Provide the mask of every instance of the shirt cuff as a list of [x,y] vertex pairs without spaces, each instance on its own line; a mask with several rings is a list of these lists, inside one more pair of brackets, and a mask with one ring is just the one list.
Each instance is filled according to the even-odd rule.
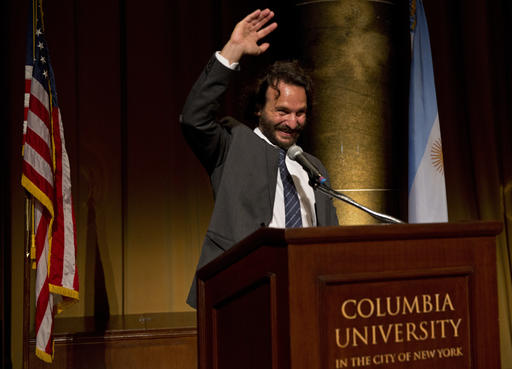
[[218,61],[226,67],[233,70],[238,70],[240,69],[239,64],[238,62],[232,63],[230,64],[228,59],[227,59],[219,53],[221,52],[216,50],[215,55]]

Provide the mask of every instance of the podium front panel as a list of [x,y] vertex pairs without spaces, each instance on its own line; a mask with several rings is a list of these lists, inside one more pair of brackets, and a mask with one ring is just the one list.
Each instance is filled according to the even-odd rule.
[[349,368],[389,366],[399,368],[428,368],[447,369],[471,367],[470,339],[469,288],[472,269],[447,269],[406,272],[357,274],[340,276],[328,275],[319,277],[321,293],[320,298],[320,317],[326,317],[320,320],[321,342],[321,356],[324,361],[323,368]]
[[[500,368],[497,310],[495,237],[481,238],[432,238],[424,239],[371,241],[289,245],[290,305],[290,339],[292,368],[346,369],[365,368],[371,369],[386,368],[443,369]],[[394,316],[396,308],[401,311]]]

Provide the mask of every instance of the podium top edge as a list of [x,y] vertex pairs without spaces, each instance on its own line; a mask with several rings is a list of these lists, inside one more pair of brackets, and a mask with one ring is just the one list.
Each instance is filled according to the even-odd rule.
[[342,242],[402,240],[437,239],[462,238],[495,237],[500,234],[503,228],[502,222],[496,221],[465,221],[467,222],[406,224],[347,225],[343,226],[298,228],[291,229],[261,228],[254,232],[199,270],[197,275],[201,279],[207,279],[216,272],[241,259],[261,246],[276,247],[292,247],[307,244],[313,244]]
[[468,221],[461,222],[401,224],[352,225],[333,227],[325,227],[294,229],[285,229],[285,238],[288,244],[310,243],[316,240],[323,240],[327,242],[336,241],[341,241],[345,242],[358,240],[363,241],[395,239],[447,238],[496,236],[501,233],[503,226],[502,222],[496,221]]

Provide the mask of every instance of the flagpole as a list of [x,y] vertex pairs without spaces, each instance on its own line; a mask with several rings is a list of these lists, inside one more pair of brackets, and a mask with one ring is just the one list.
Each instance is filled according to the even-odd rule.
[[29,369],[29,357],[30,349],[29,345],[30,325],[30,294],[31,262],[30,254],[31,244],[31,232],[30,234],[31,226],[31,196],[27,193],[25,193],[25,229],[24,262],[24,276],[23,299],[23,369]]

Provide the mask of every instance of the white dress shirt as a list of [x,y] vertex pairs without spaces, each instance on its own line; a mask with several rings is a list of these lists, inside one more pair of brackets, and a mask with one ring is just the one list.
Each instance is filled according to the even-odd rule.
[[[286,156],[285,163],[295,185],[299,199],[301,210],[302,223],[303,227],[309,227],[316,226],[315,201],[314,189],[309,184],[309,177],[307,173],[298,162],[292,160]],[[273,217],[268,227],[285,228],[285,211],[283,185],[278,168],[277,174],[277,181],[273,212]],[[262,132],[259,128],[255,128],[254,131],[257,135],[271,145],[274,146]]]

